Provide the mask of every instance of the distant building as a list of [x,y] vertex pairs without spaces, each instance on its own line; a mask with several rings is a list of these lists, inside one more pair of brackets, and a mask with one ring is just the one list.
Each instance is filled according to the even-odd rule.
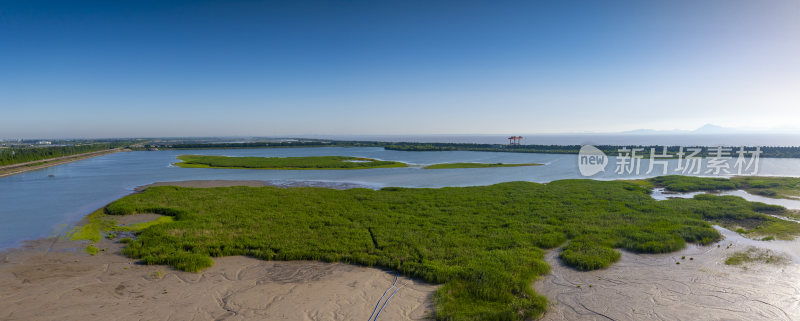
[[50,141],[40,141],[36,144],[41,145],[50,145],[53,143]]

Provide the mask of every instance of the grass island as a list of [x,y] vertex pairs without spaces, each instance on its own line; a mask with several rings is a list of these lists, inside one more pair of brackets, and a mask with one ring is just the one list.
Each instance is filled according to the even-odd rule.
[[[369,158],[342,156],[279,157],[236,157],[201,155],[181,155],[177,158],[182,161],[173,165],[186,168],[214,168],[249,169],[296,170],[331,170],[354,169],[385,168],[408,167],[408,164],[402,162],[378,160]],[[447,163],[427,165],[421,168],[426,169],[482,168],[503,167],[539,166],[544,164],[534,163],[484,163],[460,162],[458,163]]]
[[512,167],[535,166],[539,166],[544,164],[536,163],[482,163],[462,162],[457,163],[445,163],[429,165],[422,167],[425,169],[443,169],[466,168],[481,168],[504,167]]
[[173,165],[186,168],[218,168],[241,169],[264,169],[287,170],[333,170],[378,168],[407,167],[406,163],[391,161],[385,161],[367,158],[343,156],[286,157],[236,157],[220,156],[198,155],[181,155],[177,157],[182,161]]

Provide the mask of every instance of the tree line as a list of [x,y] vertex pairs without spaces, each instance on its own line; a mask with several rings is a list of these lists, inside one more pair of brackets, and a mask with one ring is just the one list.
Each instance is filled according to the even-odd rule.
[[211,143],[207,142],[185,143],[151,143],[145,146],[148,148],[171,149],[208,149],[263,148],[296,147],[383,147],[389,143],[364,141],[284,141],[280,142],[253,142],[231,143]]
[[27,162],[42,160],[91,152],[106,150],[126,146],[129,142],[108,142],[106,143],[78,144],[74,145],[64,146],[34,147],[29,146],[23,147],[12,147],[0,148],[0,166],[10,165]]
[[[410,151],[478,151],[501,152],[540,153],[565,154],[576,154],[581,150],[582,145],[511,145],[487,144],[441,143],[395,143],[384,146],[387,150]],[[617,156],[624,149],[631,150],[635,148],[644,149],[636,152],[638,156],[649,158],[651,149],[655,149],[655,155],[662,155],[664,146],[658,145],[594,145],[608,156]],[[776,158],[800,158],[800,146],[760,146],[761,157]],[[701,149],[694,157],[713,157],[716,153],[716,146],[695,146],[693,147],[683,147],[684,158],[692,153],[689,148]],[[681,150],[679,146],[667,146],[666,156],[677,157]],[[727,147],[727,155],[731,157],[738,157],[739,147]],[[744,146],[746,152],[756,151],[756,146]],[[749,153],[744,157],[750,157]]]

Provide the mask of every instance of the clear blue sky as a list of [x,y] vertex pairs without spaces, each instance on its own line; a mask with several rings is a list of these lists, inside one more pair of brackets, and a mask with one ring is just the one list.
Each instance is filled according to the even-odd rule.
[[707,123],[733,127],[797,127],[800,117],[800,1],[485,1],[339,1],[335,2],[185,1],[17,1],[0,1],[0,137],[84,137],[343,134],[448,134],[543,133],[629,130],[638,128],[691,129]]

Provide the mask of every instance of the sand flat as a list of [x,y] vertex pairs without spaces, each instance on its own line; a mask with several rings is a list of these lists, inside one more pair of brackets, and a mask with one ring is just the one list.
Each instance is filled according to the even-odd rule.
[[[137,265],[135,261],[118,254],[121,245],[105,240],[96,245],[107,249],[96,256],[91,256],[74,247],[74,242],[54,242],[50,240],[41,240],[23,249],[12,250],[0,255],[0,319],[7,320],[366,320],[372,312],[379,298],[394,281],[394,274],[388,271],[345,264],[302,261],[266,261],[244,257],[216,258],[214,266],[200,273],[181,272],[162,266]],[[381,314],[381,320],[423,320],[432,310],[432,294],[438,287],[400,276],[398,284],[404,286],[392,299]]]
[[587,272],[577,271],[561,264],[556,250],[548,252],[545,259],[551,266],[551,274],[543,277],[534,284],[536,291],[548,297],[548,309],[542,320],[768,320],[800,320],[800,266],[795,262],[777,265],[760,263],[748,264],[744,266],[730,266],[723,263],[730,253],[751,247],[754,242],[746,242],[729,234],[729,238],[709,246],[688,245],[684,250],[667,254],[638,254],[622,251],[621,260],[606,269]]

